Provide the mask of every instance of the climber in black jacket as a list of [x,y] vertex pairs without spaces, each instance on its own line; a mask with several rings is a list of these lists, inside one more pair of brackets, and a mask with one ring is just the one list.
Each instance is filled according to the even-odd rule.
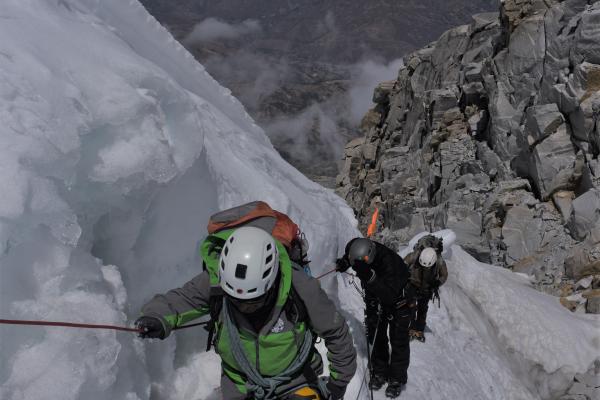
[[[410,359],[409,336],[409,327],[412,315],[411,308],[414,304],[414,291],[408,283],[410,274],[407,266],[398,254],[384,245],[364,238],[356,238],[347,243],[343,257],[337,260],[337,271],[345,271],[352,266],[358,276],[365,291],[365,322],[369,343],[374,344],[371,356],[371,377],[369,385],[373,390],[378,390],[388,381],[386,396],[392,398],[399,396],[407,381],[407,371]],[[391,343],[391,357],[388,349]],[[390,332],[388,341],[388,327]]]

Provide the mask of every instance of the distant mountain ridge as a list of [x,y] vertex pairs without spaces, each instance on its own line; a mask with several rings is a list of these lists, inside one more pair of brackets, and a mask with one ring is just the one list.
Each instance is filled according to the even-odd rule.
[[[232,0],[214,1],[182,0],[175,3],[167,0],[141,0],[145,7],[183,43],[219,82],[233,91],[260,125],[264,127],[275,146],[285,158],[314,180],[323,175],[327,177],[323,183],[332,187],[337,170],[337,162],[342,155],[343,143],[359,134],[356,127],[359,116],[351,115],[348,93],[356,82],[356,64],[369,59],[385,64],[437,38],[444,30],[461,23],[466,23],[473,13],[498,10],[499,0],[454,1],[421,0],[398,1],[300,0],[266,0],[262,1]],[[237,37],[220,37],[199,41],[187,37],[197,24],[210,18],[235,27],[250,22],[255,29],[247,29]],[[364,98],[370,98],[370,89],[365,89]],[[390,80],[395,72],[390,70]]]

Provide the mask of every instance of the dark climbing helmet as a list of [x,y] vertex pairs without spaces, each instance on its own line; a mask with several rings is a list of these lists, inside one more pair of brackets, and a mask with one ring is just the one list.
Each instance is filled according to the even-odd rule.
[[364,238],[358,238],[353,241],[349,248],[347,257],[351,265],[354,266],[357,261],[363,262],[367,264],[371,264],[374,260],[376,251],[376,247],[375,243],[368,239]]

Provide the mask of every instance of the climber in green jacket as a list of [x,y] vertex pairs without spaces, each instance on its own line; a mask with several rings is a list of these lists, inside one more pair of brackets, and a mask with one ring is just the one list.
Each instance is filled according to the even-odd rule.
[[[235,230],[228,230],[209,236],[202,246],[202,254],[206,270],[181,287],[155,297],[142,308],[142,316],[136,322],[144,338],[166,338],[174,327],[180,326],[196,318],[209,314],[214,318],[216,332],[214,346],[222,361],[221,389],[224,399],[342,399],[348,384],[356,370],[356,354],[348,326],[332,302],[321,288],[317,280],[307,275],[301,267],[290,261],[285,247],[264,230],[254,227],[243,227]],[[326,380],[319,377],[323,369],[322,360],[314,345],[317,336],[323,338],[328,354],[330,377]]]

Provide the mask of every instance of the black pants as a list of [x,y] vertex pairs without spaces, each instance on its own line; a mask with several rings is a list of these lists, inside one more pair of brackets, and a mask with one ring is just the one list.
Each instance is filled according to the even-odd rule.
[[382,307],[379,317],[373,306],[377,304],[367,292],[366,302],[367,307],[366,311],[367,331],[370,340],[374,339],[372,351],[370,360],[373,374],[383,376],[403,383],[407,383],[407,370],[409,366],[410,358],[409,336],[408,333],[412,315],[408,305],[404,305],[398,308],[392,307]]
[[424,331],[426,324],[427,315],[429,304],[433,296],[433,292],[430,290],[426,290],[422,291],[418,291],[416,299],[416,311],[414,314],[413,320],[411,324],[411,329],[422,332]]

